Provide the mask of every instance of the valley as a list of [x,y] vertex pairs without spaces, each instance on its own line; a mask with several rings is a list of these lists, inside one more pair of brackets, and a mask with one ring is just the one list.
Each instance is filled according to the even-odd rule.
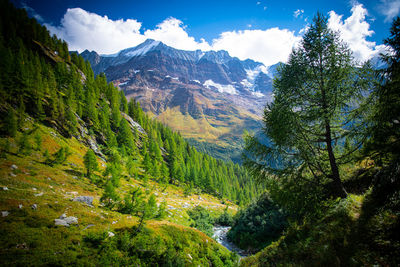
[[176,50],[160,42],[149,39],[138,46],[126,49],[114,55],[100,55],[95,52],[84,51],[80,55],[92,64],[95,74],[104,72],[107,78],[124,91],[128,99],[133,98],[138,101],[143,109],[153,115],[160,121],[179,132],[200,150],[205,151],[218,158],[240,162],[240,148],[244,131],[255,131],[260,128],[260,123],[262,111],[266,103],[271,100],[272,88],[272,78],[276,71],[276,64],[268,69],[261,63],[250,60],[242,61],[229,55],[226,51],[210,52]]
[[[86,3],[110,15],[100,15],[66,3],[46,2],[45,9],[55,16],[65,7],[66,11],[59,25],[48,23],[49,14],[43,17],[27,4],[39,7],[44,3],[0,0],[0,266],[206,266],[210,267],[269,266],[397,266],[400,261],[400,104],[400,17],[393,18],[390,34],[381,45],[366,40],[374,33],[367,28],[374,23],[363,4],[352,2],[351,16],[347,18],[332,11],[325,14],[316,12],[310,21],[306,10],[284,11],[292,3],[284,3],[284,9],[279,11],[279,23],[308,23],[295,30],[275,28],[260,31],[259,25],[246,23],[245,30],[224,31],[211,41],[190,37],[196,29],[190,29],[178,19],[170,17],[153,27],[134,19],[136,10],[144,16],[170,15],[184,7],[185,23],[192,23],[187,3],[123,3],[123,8],[131,15],[116,15],[121,2]],[[209,21],[208,30],[222,24],[206,14],[216,11],[226,16],[235,10],[232,4],[222,2],[193,13],[203,22]],[[270,14],[270,7],[260,1],[251,4],[264,14]],[[234,17],[257,12],[246,13],[246,0]],[[353,45],[360,40],[365,49]],[[163,13],[169,6],[175,10]]]

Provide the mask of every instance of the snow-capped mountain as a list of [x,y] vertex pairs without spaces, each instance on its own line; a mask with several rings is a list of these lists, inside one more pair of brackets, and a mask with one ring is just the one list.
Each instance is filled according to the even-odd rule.
[[[187,51],[175,49],[166,45],[159,41],[148,39],[143,43],[135,47],[125,49],[113,55],[99,55],[95,52],[84,51],[81,55],[91,63],[96,74],[104,71],[109,80],[117,81],[127,76],[134,78],[129,73],[136,73],[151,70],[156,71],[161,75],[179,78],[183,80],[196,81],[207,88],[215,88],[223,93],[238,94],[246,94],[258,92],[257,96],[266,95],[271,92],[271,81],[272,77],[268,72],[267,68],[261,63],[249,59],[242,61],[235,57],[231,57],[226,51],[210,51],[204,52],[199,50],[193,51]],[[130,79],[133,84],[135,79]],[[128,86],[129,82],[123,85]],[[230,88],[226,90],[222,88]]]
[[243,61],[231,56],[225,51],[189,51],[179,50],[168,46],[159,41],[149,39],[135,47],[125,49],[113,55],[99,55],[95,52],[84,51],[81,55],[90,62],[96,74],[105,72],[107,79],[124,90],[127,97],[137,99],[145,110],[153,113],[161,120],[176,130],[180,131],[185,137],[219,145],[214,150],[241,142],[243,129],[251,130],[258,127],[262,112],[265,105],[271,99],[272,89],[272,78],[276,71],[276,65],[269,69],[261,63],[248,59]]

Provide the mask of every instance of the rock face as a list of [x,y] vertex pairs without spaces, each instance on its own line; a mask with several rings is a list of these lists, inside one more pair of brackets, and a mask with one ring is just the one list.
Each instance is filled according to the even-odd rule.
[[233,144],[238,147],[242,139],[243,129],[254,130],[260,127],[261,114],[266,103],[271,99],[272,91],[272,78],[276,71],[276,66],[271,67],[271,72],[261,63],[250,60],[243,61],[231,56],[225,51],[185,51],[172,48],[158,41],[148,40],[137,46],[123,50],[114,55],[101,56],[94,52],[84,51],[81,55],[90,62],[96,74],[104,72],[108,80],[112,82],[123,90],[128,98],[135,98],[144,110],[152,112],[161,121],[179,132],[185,137],[201,142],[211,143],[224,150]]

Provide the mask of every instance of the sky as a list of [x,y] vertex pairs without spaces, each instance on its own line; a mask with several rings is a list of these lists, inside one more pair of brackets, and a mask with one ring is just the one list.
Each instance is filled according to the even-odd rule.
[[103,54],[112,54],[126,48],[136,46],[149,38],[158,40],[177,49],[192,50],[226,50],[231,55],[243,60],[249,58],[263,63],[267,66],[286,61],[291,51],[301,40],[316,13],[320,12],[327,16],[329,28],[340,32],[341,39],[348,44],[357,62],[363,62],[376,56],[385,51],[383,40],[388,37],[392,19],[400,14],[400,0],[311,0],[307,1],[281,0],[187,0],[183,1],[173,0],[89,0],[85,1],[69,0],[11,0],[18,7],[25,8],[30,16],[34,17],[54,34],[68,42],[70,50],[84,51],[86,49]]

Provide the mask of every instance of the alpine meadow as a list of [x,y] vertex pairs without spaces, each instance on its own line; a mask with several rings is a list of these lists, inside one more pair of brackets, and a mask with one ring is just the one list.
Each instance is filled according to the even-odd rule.
[[[279,2],[251,1],[189,3],[178,1],[167,5],[161,1],[100,1],[95,5],[86,1],[70,2],[0,0],[0,265],[5,266],[399,266],[400,255],[400,20],[397,0],[359,3],[342,0],[334,3]],[[339,16],[334,10],[344,11],[350,4],[351,12]]]

